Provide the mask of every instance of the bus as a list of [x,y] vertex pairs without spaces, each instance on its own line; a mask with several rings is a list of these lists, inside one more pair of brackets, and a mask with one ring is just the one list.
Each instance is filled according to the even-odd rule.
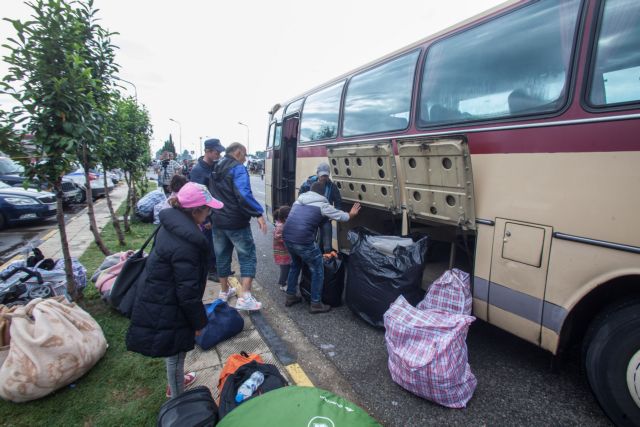
[[359,202],[363,207],[359,216],[347,224],[336,224],[336,245],[348,252],[347,229],[361,225],[390,236],[422,233],[431,237],[430,259],[425,268],[424,287],[448,268],[457,267],[472,274],[473,315],[557,355],[580,348],[588,381],[603,410],[619,425],[640,423],[640,3],[636,0],[520,0],[506,3],[356,69],[275,106],[270,110],[265,171],[265,194],[268,216],[277,207],[295,202],[300,184],[323,162],[328,163],[345,204]]

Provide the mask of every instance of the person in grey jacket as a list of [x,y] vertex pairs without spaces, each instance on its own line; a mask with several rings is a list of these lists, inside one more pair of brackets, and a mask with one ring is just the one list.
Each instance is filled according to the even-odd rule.
[[321,250],[316,242],[316,235],[319,224],[328,219],[345,222],[356,216],[360,210],[360,203],[355,203],[349,212],[344,212],[333,207],[324,196],[325,185],[316,181],[311,187],[311,191],[301,194],[293,205],[283,230],[283,238],[292,260],[290,271],[288,276],[285,306],[289,307],[301,301],[301,297],[297,295],[298,282],[303,262],[308,266],[311,274],[311,300],[310,313],[321,313],[329,311],[331,307],[322,303],[321,299],[324,277],[324,269]]

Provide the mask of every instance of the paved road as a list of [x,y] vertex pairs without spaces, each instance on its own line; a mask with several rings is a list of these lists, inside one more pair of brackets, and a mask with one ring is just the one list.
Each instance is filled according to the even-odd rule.
[[[478,380],[478,387],[467,408],[462,410],[446,409],[417,397],[398,386],[391,380],[387,367],[387,354],[384,341],[384,331],[371,328],[343,306],[327,314],[310,316],[304,303],[290,308],[284,308],[284,294],[276,287],[277,267],[273,262],[271,230],[265,237],[253,225],[259,260],[257,278],[271,298],[282,303],[282,308],[303,332],[311,343],[320,349],[333,363],[359,396],[361,404],[386,426],[467,425],[611,425],[593,397],[576,360],[571,360],[556,369],[552,369],[552,359],[548,353],[524,341],[481,321],[477,321],[472,325],[467,339],[470,365]],[[257,200],[264,202],[264,184],[259,177],[252,177],[252,187]]]
[[[57,228],[57,221],[55,216],[42,221],[29,223],[13,226],[0,231],[0,265],[19,253],[31,244],[37,246],[41,238],[51,230]],[[75,204],[65,208],[65,221],[70,221],[85,205]]]

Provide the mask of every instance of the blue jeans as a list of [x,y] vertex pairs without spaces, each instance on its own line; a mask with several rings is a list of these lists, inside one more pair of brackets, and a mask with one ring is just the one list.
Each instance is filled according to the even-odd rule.
[[333,235],[332,224],[331,220],[327,220],[321,224],[319,228],[318,237],[318,242],[320,246],[324,253],[329,253],[332,249],[332,239]]
[[324,274],[324,267],[322,255],[318,246],[315,242],[308,244],[298,244],[286,242],[285,243],[292,260],[287,282],[287,294],[292,295],[296,295],[299,278],[303,263],[308,266],[311,274],[311,303],[320,303],[323,288]]
[[225,229],[213,228],[212,231],[218,276],[224,278],[231,275],[231,265],[233,249],[235,248],[238,255],[241,277],[247,277],[254,278],[256,274],[257,259],[255,246],[250,226],[240,229]]

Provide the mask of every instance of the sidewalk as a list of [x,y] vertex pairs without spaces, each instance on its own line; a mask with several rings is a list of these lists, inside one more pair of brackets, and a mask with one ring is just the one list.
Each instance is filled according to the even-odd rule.
[[[291,384],[312,386],[312,384],[302,370],[287,353],[279,339],[259,312],[250,316],[247,312],[239,311],[245,322],[244,330],[234,337],[221,343],[212,349],[205,352],[198,347],[188,353],[185,363],[185,372],[197,372],[196,380],[191,387],[203,385],[210,389],[214,398],[218,397],[217,387],[219,375],[228,356],[242,351],[259,354],[265,363],[274,364]],[[86,207],[67,223],[66,231],[72,257],[80,258],[85,251],[93,242],[93,235],[89,227],[89,220]],[[46,257],[61,258],[62,254],[59,232],[56,228],[43,237],[43,242],[39,246]],[[111,219],[106,200],[102,199],[93,204],[99,232],[109,223]],[[126,186],[120,184],[110,194],[115,211],[125,202],[127,191]],[[206,305],[217,298],[220,287],[219,283],[208,280],[203,300]],[[262,335],[269,337],[269,342],[279,348],[277,358]],[[240,284],[236,278],[230,278],[230,284],[239,290]],[[252,317],[257,319],[261,327],[256,329]],[[235,305],[236,297],[229,301],[230,305]],[[235,265],[235,271],[239,271],[239,266]],[[260,287],[259,283],[254,283],[254,287]]]

